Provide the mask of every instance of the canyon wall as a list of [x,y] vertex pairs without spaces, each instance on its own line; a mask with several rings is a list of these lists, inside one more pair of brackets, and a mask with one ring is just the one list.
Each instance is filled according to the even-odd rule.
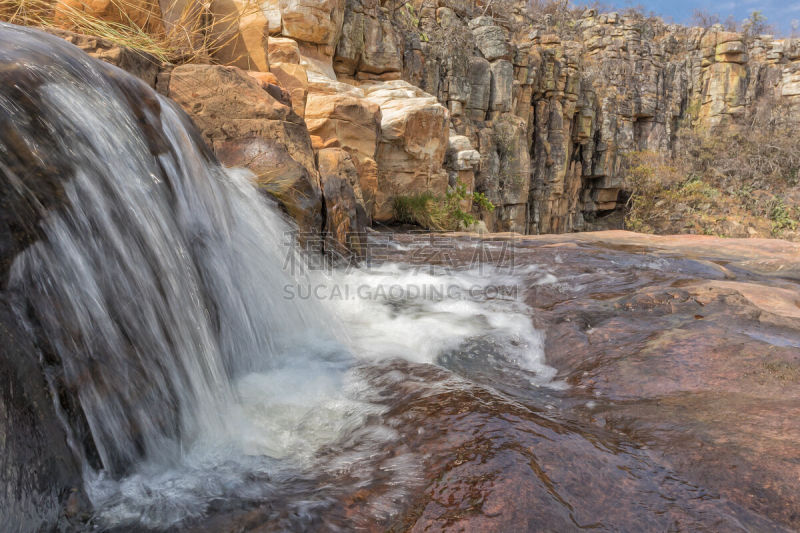
[[[375,0],[269,0],[254,11],[239,0],[210,3],[210,16],[239,15],[223,29],[234,37],[209,52],[209,62],[240,67],[222,71],[212,65],[161,69],[158,89],[177,100],[198,123],[222,162],[253,167],[261,184],[307,229],[340,236],[336,241],[353,248],[344,235],[373,223],[393,221],[393,197],[428,191],[441,195],[458,182],[485,194],[497,209],[477,214],[491,231],[514,231],[531,234],[576,231],[593,228],[598,220],[619,208],[626,197],[621,170],[625,153],[644,149],[670,154],[679,128],[691,128],[719,136],[758,121],[786,120],[800,123],[800,41],[728,32],[720,26],[705,29],[666,24],[657,19],[588,10],[568,20],[536,15],[510,3],[502,16],[485,16],[486,8],[461,0],[416,0],[402,4]],[[236,101],[208,112],[209,98]],[[219,24],[211,24],[201,31],[220,32]]]

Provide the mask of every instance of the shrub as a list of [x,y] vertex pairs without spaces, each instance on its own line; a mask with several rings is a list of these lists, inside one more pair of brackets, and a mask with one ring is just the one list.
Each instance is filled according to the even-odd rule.
[[678,134],[673,155],[668,157],[652,152],[633,152],[626,155],[623,166],[624,187],[630,194],[626,207],[625,227],[634,231],[654,233],[701,233],[731,236],[761,235],[794,238],[800,216],[800,196],[792,193],[800,180],[800,153],[795,149],[796,130],[779,124],[767,122],[753,125],[746,131],[712,135],[698,130],[685,129]]
[[771,226],[772,234],[776,236],[782,235],[784,231],[788,230],[793,231],[797,229],[798,225],[798,220],[793,217],[792,211],[798,211],[797,208],[789,209],[784,203],[783,198],[776,198],[769,210],[769,218],[771,221]]
[[432,229],[441,230],[443,221],[437,198],[431,192],[424,192],[412,195],[398,195],[393,198],[393,207],[395,219],[399,222],[404,223],[415,224],[428,229]]
[[473,192],[472,198],[474,207],[475,206],[480,210],[485,210],[491,212],[495,211],[495,205],[486,197],[485,193],[479,192]]
[[470,199],[478,209],[492,211],[496,208],[483,193],[474,192],[468,195],[466,185],[459,182],[455,187],[450,187],[444,197],[437,196],[430,192],[424,192],[412,195],[399,195],[394,197],[393,204],[393,209],[396,222],[415,224],[427,229],[438,231],[450,231],[467,228],[477,222],[476,218],[471,214],[464,211],[461,206],[463,201]]

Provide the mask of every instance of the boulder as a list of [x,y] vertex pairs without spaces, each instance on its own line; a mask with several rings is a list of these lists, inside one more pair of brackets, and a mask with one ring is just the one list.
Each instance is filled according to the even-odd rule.
[[330,95],[317,93],[312,85],[306,109],[306,122],[315,144],[320,148],[334,146],[340,147],[363,156],[374,157],[380,127],[381,115],[380,106],[368,100],[347,93]]
[[245,70],[269,71],[268,49],[269,23],[263,12],[254,4],[245,0],[211,0],[210,9],[214,22],[211,27],[211,32],[214,42],[222,45],[214,50],[214,59],[221,64],[236,66]]
[[337,251],[349,251],[361,256],[365,253],[366,237],[365,233],[369,222],[360,188],[359,175],[353,160],[347,152],[340,148],[324,148],[318,152],[317,157],[319,173],[325,200],[326,216],[325,224],[327,249],[333,248]]
[[270,68],[279,85],[289,93],[291,100],[293,110],[300,116],[304,116],[308,91],[308,79],[306,69],[302,66],[298,64],[284,63],[273,63]]
[[507,31],[503,28],[494,24],[493,17],[483,16],[470,21],[469,26],[475,39],[477,46],[484,58],[490,61],[501,59],[510,59],[511,51],[509,44],[509,37]]
[[[378,184],[376,153],[380,133],[381,115],[380,106],[365,99],[363,91],[351,86],[332,81],[328,83],[311,83],[305,113],[306,121],[315,149],[320,150],[333,147],[343,149],[350,155],[359,175],[359,181],[364,207],[368,216],[372,216]],[[338,85],[344,91],[334,92]]]
[[268,40],[268,55],[270,64],[277,63],[281,63],[300,64],[302,59],[297,42],[293,39],[281,37],[270,37]]
[[306,42],[331,46],[335,45],[340,35],[344,13],[344,0],[280,0],[279,5],[282,22],[282,35]]
[[380,106],[381,114],[381,131],[376,159],[378,166],[378,187],[374,217],[378,221],[392,220],[393,215],[392,202],[395,195],[408,195],[429,191],[441,195],[445,194],[448,183],[448,177],[443,165],[448,143],[449,112],[434,97],[404,81],[363,84],[368,100]]
[[715,60],[718,62],[745,63],[747,62],[747,50],[745,44],[741,41],[735,40],[717,44],[715,51]]
[[189,64],[176,67],[170,77],[168,95],[187,111],[221,162],[227,166],[243,166],[253,171],[255,181],[261,189],[277,198],[280,203],[297,222],[302,232],[317,233],[322,226],[322,197],[310,138],[304,122],[292,109],[290,101],[278,99],[283,95],[276,86],[268,86],[268,91],[256,80],[234,67]]

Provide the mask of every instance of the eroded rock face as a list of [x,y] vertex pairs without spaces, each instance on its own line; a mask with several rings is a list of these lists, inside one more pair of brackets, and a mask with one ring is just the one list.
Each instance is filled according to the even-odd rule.
[[527,149],[526,125],[524,121],[512,114],[503,114],[494,121],[492,128],[484,128],[478,133],[481,149],[481,167],[476,179],[475,190],[484,193],[496,207],[495,211],[487,216],[492,227],[502,231],[524,232],[526,224],[527,202],[529,193],[530,159]]
[[336,251],[340,253],[351,251],[359,255],[365,254],[366,237],[365,232],[369,223],[359,182],[359,174],[351,156],[342,148],[324,148],[318,152],[318,165],[325,202],[326,213],[325,230],[328,238],[337,244]]
[[[245,12],[244,3],[211,3],[218,24],[211,27],[233,37],[214,59],[251,70],[272,70],[281,86],[289,92],[295,113],[317,123],[311,133],[317,150],[334,138],[343,138],[322,122],[320,98],[365,97],[375,83],[404,81],[434,98],[450,114],[445,129],[466,137],[483,158],[473,171],[480,191],[497,200],[499,211],[485,217],[490,230],[515,229],[529,234],[586,230],[588,219],[620,212],[623,198],[622,167],[627,153],[645,150],[671,155],[679,128],[692,127],[711,135],[730,135],[752,121],[800,123],[800,40],[753,36],[711,28],[687,28],[653,19],[587,10],[569,29],[553,23],[552,17],[532,17],[521,3],[494,17],[460,0],[424,1],[389,7],[374,0],[269,0],[234,24],[224,22],[226,14]],[[390,144],[415,145],[416,141],[399,139],[392,129],[417,118],[397,119],[405,111],[418,118],[417,104],[380,104],[393,119],[382,119],[391,143],[375,140],[375,150],[365,147],[373,138],[367,135],[358,150],[348,149],[359,172],[365,197],[375,198],[370,212],[387,221],[391,192],[412,185],[414,193],[425,187],[440,194],[446,168],[432,169],[429,156],[412,155],[415,149],[386,152]],[[495,140],[507,127],[509,114],[522,120],[524,141],[516,146],[528,154],[527,199],[520,200],[521,186],[506,190],[505,169],[527,165],[515,154],[499,152]],[[307,115],[307,99],[318,109]]]
[[448,145],[448,111],[434,98],[404,81],[365,84],[361,87],[366,91],[366,99],[381,107],[381,132],[376,157],[378,168],[378,184],[374,217],[378,221],[387,221],[393,218],[392,200],[395,195],[407,195],[430,191],[441,196],[447,190],[448,178],[443,166],[445,155]]
[[181,105],[189,114],[222,163],[228,166],[238,166],[250,169],[258,186],[273,195],[297,222],[303,232],[319,232],[322,226],[322,197],[310,138],[303,119],[295,114],[288,99],[281,99],[284,94],[279,87],[272,85],[265,88],[255,79],[235,67],[203,65],[181,65],[171,71],[167,95]]
[[370,221],[374,213],[378,184],[378,176],[376,154],[381,125],[381,115],[380,106],[365,99],[364,91],[350,86],[338,86],[338,82],[328,83],[317,80],[311,83],[306,112],[306,121],[316,150],[327,148],[341,148],[349,154],[357,171],[364,209]]
[[355,78],[358,71],[360,79],[399,79],[403,68],[403,52],[400,37],[392,21],[385,12],[379,9],[377,3],[372,1],[347,0],[342,35],[337,45],[334,60],[334,68],[338,76],[348,78]]
[[300,41],[331,46],[335,46],[340,34],[343,17],[344,0],[280,0],[279,6],[281,15],[283,35]]
[[496,24],[493,18],[488,16],[481,16],[470,21],[469,26],[475,38],[476,44],[484,58],[491,61],[510,57],[510,51],[508,31],[504,28]]

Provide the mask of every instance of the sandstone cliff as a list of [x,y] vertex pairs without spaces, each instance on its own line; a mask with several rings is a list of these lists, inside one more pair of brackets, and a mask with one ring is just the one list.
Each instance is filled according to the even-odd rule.
[[[276,195],[306,230],[358,231],[371,222],[391,222],[393,197],[428,191],[440,195],[458,182],[484,194],[498,208],[478,214],[491,230],[534,234],[592,229],[603,216],[618,210],[627,197],[622,169],[626,153],[644,150],[671,155],[678,130],[688,128],[707,137],[727,135],[753,123],[800,122],[800,41],[723,31],[721,27],[688,28],[633,14],[624,16],[588,10],[559,19],[534,14],[520,4],[507,4],[502,15],[490,15],[496,9],[459,0],[416,0],[406,3],[372,0],[269,0],[253,10],[247,2],[210,3],[206,32],[220,31],[213,17],[238,13],[237,23],[224,28],[236,38],[207,50],[208,61],[249,69],[267,91],[253,92],[254,82],[232,81],[238,76],[214,67],[193,67],[189,87],[204,83],[222,86],[218,97],[237,101],[209,113],[209,91],[193,91],[181,97],[187,66],[160,73],[161,91],[177,99],[207,133],[208,139],[224,163],[250,165],[261,176],[268,169],[287,178],[292,192]],[[322,159],[327,176],[348,176],[334,197],[327,197],[320,175]],[[332,228],[323,211],[349,213],[345,226]],[[266,115],[252,98],[265,100]]]

